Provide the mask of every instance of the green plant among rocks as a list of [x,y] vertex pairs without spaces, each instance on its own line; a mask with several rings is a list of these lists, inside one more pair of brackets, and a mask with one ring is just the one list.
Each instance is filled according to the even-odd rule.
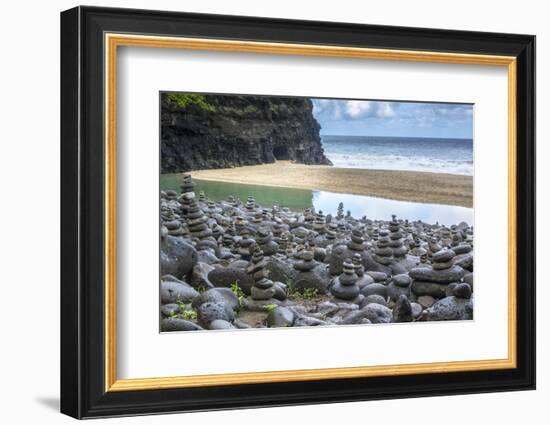
[[181,313],[183,319],[190,320],[196,320],[197,318],[197,312],[193,310],[186,310]]
[[269,313],[276,309],[279,306],[276,304],[272,303],[264,306],[263,308]]
[[291,281],[287,281],[288,294],[289,298],[300,299],[308,300],[316,298],[318,295],[318,290],[315,288],[306,288],[302,290],[295,288]]
[[236,281],[231,284],[230,288],[231,290],[235,295],[238,299],[239,305],[241,307],[243,306],[246,296],[244,292],[240,286],[239,287],[238,281]]

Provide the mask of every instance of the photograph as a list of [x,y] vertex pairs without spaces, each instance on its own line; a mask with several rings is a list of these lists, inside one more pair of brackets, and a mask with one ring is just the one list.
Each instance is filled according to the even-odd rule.
[[160,328],[161,332],[327,326],[473,320],[473,260],[474,254],[473,191],[473,125],[474,105],[451,103],[179,92],[160,92]]

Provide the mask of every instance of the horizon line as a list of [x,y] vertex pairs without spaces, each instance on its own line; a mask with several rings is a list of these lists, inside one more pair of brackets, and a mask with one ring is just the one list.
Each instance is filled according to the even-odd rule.
[[398,138],[421,139],[437,139],[458,140],[473,140],[473,137],[444,137],[422,136],[404,136],[372,135],[358,135],[336,134],[324,134],[320,133],[320,136],[326,136],[349,137],[367,137],[390,138]]

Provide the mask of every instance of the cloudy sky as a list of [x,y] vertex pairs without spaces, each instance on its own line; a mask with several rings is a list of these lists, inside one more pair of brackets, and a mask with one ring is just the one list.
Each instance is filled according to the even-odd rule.
[[416,137],[463,138],[472,138],[473,126],[473,109],[472,105],[433,103],[395,102],[377,101],[337,100],[327,99],[312,99],[314,107],[314,115],[322,127],[321,135],[355,135],[378,136]]

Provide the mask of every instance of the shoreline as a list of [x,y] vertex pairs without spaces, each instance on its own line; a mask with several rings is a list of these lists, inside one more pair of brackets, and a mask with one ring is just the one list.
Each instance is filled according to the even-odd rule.
[[221,169],[198,170],[189,172],[193,178],[209,181],[215,181],[276,187],[282,187],[351,194],[412,202],[450,205],[473,208],[473,176],[413,171],[399,171],[333,167],[322,165],[308,165],[293,163],[289,161],[278,161],[274,163]]

